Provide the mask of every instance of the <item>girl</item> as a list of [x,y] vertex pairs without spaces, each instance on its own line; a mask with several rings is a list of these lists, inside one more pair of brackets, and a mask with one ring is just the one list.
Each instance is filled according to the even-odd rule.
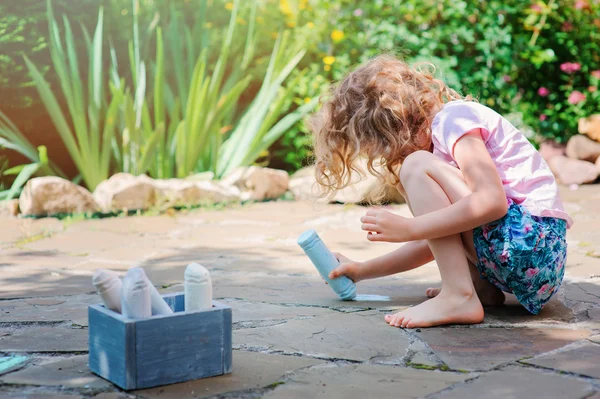
[[405,198],[414,218],[408,219],[380,209],[369,210],[360,220],[370,242],[408,242],[390,254],[364,262],[353,262],[339,253],[340,266],[331,273],[330,279],[345,275],[356,282],[406,271],[436,260],[442,279],[442,288],[429,288],[426,293],[430,299],[419,305],[385,317],[388,325],[405,328],[427,327],[445,324],[470,324],[483,322],[483,305],[498,305],[504,302],[504,292],[513,293],[529,312],[537,314],[561,285],[566,257],[566,229],[573,223],[563,208],[554,178],[546,163],[523,135],[503,117],[487,107],[462,97],[428,72],[416,70],[390,56],[379,56],[349,74],[333,91],[332,96],[311,122],[315,138],[316,180],[331,193],[347,186],[355,173],[361,173],[356,161],[366,157],[369,172],[382,177],[380,165]]

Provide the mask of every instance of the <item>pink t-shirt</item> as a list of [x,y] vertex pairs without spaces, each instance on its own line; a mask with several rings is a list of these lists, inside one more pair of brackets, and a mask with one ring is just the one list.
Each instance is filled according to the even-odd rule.
[[501,179],[507,198],[527,208],[532,215],[542,217],[553,217],[566,220],[569,228],[573,222],[564,209],[555,179],[546,162],[521,132],[507,120],[491,109],[479,103],[461,100],[447,103],[435,117],[432,124],[433,153],[450,164],[457,167],[453,153],[456,142],[466,133],[474,129],[480,128],[482,137]]

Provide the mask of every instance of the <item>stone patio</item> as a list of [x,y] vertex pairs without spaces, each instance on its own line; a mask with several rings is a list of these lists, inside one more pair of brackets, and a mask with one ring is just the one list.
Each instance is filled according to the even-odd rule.
[[[600,185],[563,190],[563,199],[576,222],[568,237],[570,247],[566,280],[560,292],[539,316],[531,316],[510,297],[506,306],[486,309],[486,319],[481,325],[409,330],[391,328],[382,321],[384,313],[423,302],[425,288],[439,284],[439,274],[434,263],[401,275],[358,283],[358,294],[388,296],[390,301],[338,301],[294,241],[302,231],[314,227],[330,247],[360,261],[394,249],[393,245],[368,243],[357,220],[366,210],[357,206],[317,205],[307,202],[274,202],[240,206],[217,211],[200,210],[155,216],[124,217],[83,221],[1,219],[0,238],[0,397],[5,398],[223,398],[418,398],[520,398],[524,397],[581,398],[600,397]],[[161,292],[182,292],[183,270],[193,260],[211,270],[215,298],[233,307],[233,374],[225,376],[126,393],[89,372],[87,365],[87,305],[100,302],[91,285],[91,276],[97,268],[110,268],[122,274],[131,266],[141,266]],[[2,368],[3,355],[27,356],[10,367]],[[393,206],[394,211],[408,216],[406,206]]]

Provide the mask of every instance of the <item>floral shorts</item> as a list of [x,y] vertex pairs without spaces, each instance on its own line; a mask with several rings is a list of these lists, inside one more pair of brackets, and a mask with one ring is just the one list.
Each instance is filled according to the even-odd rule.
[[474,242],[479,260],[477,268],[481,276],[503,291],[514,294],[522,305],[531,313],[537,314],[559,288],[564,276],[567,250],[566,237],[566,221],[557,218],[532,216],[525,207],[513,203],[509,200],[508,213],[501,219],[474,229]]

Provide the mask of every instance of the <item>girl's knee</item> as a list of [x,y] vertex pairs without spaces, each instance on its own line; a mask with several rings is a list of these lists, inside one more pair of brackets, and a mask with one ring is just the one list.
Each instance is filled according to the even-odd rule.
[[433,154],[427,151],[416,151],[409,155],[404,161],[400,169],[400,179],[401,183],[405,183],[408,179],[416,175],[419,175],[425,172],[427,167],[430,166],[435,157]]

